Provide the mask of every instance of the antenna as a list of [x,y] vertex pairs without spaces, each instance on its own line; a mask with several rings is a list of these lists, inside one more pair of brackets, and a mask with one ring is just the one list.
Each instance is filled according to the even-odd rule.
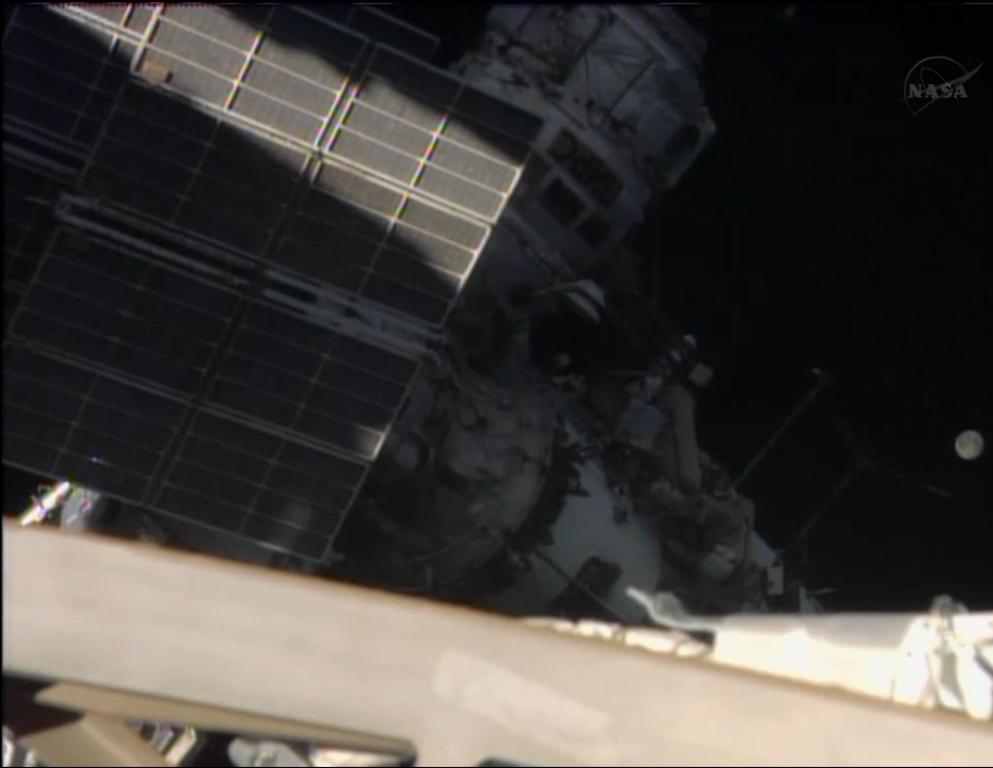
[[858,476],[865,471],[872,471],[889,476],[919,489],[943,498],[953,498],[953,492],[913,477],[892,467],[881,464],[870,457],[864,447],[857,439],[849,423],[840,416],[836,416],[836,421],[845,438],[853,457],[853,461],[844,475],[834,487],[827,497],[812,513],[794,538],[789,548],[798,547],[803,563],[809,560],[808,540],[810,531],[822,517],[848,489]]
[[745,468],[733,481],[732,488],[738,489],[756,467],[766,456],[777,443],[781,436],[792,423],[813,401],[821,390],[833,384],[833,379],[832,375],[818,368],[813,368],[812,372],[816,378],[815,383],[770,437]]
[[944,498],[953,498],[953,492],[913,477],[890,466],[884,465],[870,458],[864,448],[857,440],[848,422],[839,416],[837,422],[843,431],[852,452],[856,457],[856,461],[862,470],[869,470],[888,475],[914,487]]

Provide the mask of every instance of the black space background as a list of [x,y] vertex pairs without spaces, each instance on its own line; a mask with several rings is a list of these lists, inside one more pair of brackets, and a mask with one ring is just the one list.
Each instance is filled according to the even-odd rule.
[[[919,610],[936,594],[951,593],[972,608],[993,608],[993,326],[990,314],[993,243],[993,6],[801,6],[792,22],[784,22],[780,6],[712,7],[709,21],[708,99],[719,134],[675,190],[648,216],[640,247],[662,276],[658,287],[668,316],[698,338],[718,377],[699,401],[698,416],[702,444],[736,473],[812,384],[811,367],[828,368],[837,379],[743,487],[758,504],[759,528],[775,547],[787,544],[813,508],[841,478],[851,458],[832,418],[839,413],[851,423],[870,454],[889,465],[956,492],[949,502],[883,477],[865,474],[816,528],[811,540],[811,587],[838,589],[823,599],[831,610]],[[904,79],[915,62],[933,55],[950,56],[970,70],[983,62],[962,103],[938,103],[912,121],[901,99]],[[439,63],[449,63],[480,35],[488,5],[395,5],[386,9],[443,37]],[[954,457],[954,435],[968,427],[985,434],[988,451],[970,464]],[[5,487],[5,506],[26,500],[30,483],[22,491]]]
[[[993,6],[801,6],[789,23],[778,6],[712,6],[709,21],[708,100],[719,129],[716,139],[646,225],[641,246],[647,258],[659,260],[666,313],[698,338],[718,370],[713,386],[699,401],[700,441],[733,471],[740,470],[812,383],[811,367],[827,368],[836,379],[743,487],[758,503],[759,527],[775,547],[787,545],[814,507],[839,482],[851,459],[833,416],[847,418],[868,453],[879,462],[955,492],[949,501],[880,475],[865,472],[815,529],[810,541],[811,587],[837,589],[822,599],[833,610],[919,610],[938,593],[950,593],[974,609],[993,606],[993,451],[968,464],[954,456],[956,433],[970,427],[993,439],[993,322],[989,308],[993,286]],[[967,70],[985,64],[968,86],[968,101],[936,104],[913,120],[901,99],[904,80],[914,63],[937,54],[957,59]],[[393,6],[393,12],[444,37],[442,56],[454,56],[480,33],[487,6],[464,6],[456,15],[446,6]]]

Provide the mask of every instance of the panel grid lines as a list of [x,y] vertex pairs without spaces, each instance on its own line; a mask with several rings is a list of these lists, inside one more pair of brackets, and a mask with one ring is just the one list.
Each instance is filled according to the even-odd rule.
[[[292,7],[129,6],[120,12],[99,8],[100,30],[116,25],[122,50],[100,49],[100,69],[126,58],[142,81],[111,87],[106,76],[68,105],[78,126],[89,117],[91,100],[108,115],[86,126],[91,136],[75,187],[58,211],[59,230],[47,243],[8,326],[15,351],[4,350],[4,383],[16,389],[3,439],[12,445],[11,462],[71,477],[123,500],[315,561],[325,557],[420,368],[406,336],[435,333],[455,303],[522,169],[535,120],[472,89],[458,79],[403,53]],[[63,392],[44,400],[45,384],[29,384],[23,374],[57,369]],[[370,16],[369,27],[387,39],[393,33]],[[366,318],[334,320],[348,306]]]
[[[93,372],[90,368],[79,368],[67,359],[57,361],[43,354],[4,348],[5,417],[5,444],[9,436],[26,439],[41,438],[43,442],[33,441],[48,448],[50,461],[36,470],[84,483],[89,481],[103,490],[128,499],[140,498],[149,479],[156,455],[174,430],[174,419],[184,406],[180,403]],[[148,420],[150,403],[159,403],[158,420]],[[51,397],[52,386],[63,392],[61,397]]]
[[[140,115],[141,107],[168,110],[168,102],[154,90],[131,84],[124,87],[81,176],[80,191],[105,197],[118,204],[175,225],[189,228],[206,237],[255,257],[262,252],[285,207],[293,181],[306,168],[307,154],[301,151],[269,144],[271,151],[263,150],[217,119],[205,115],[186,127],[191,133],[163,130]],[[282,152],[287,162],[277,159],[276,152]]]
[[[26,32],[33,37],[41,38],[49,43],[60,46],[74,52],[90,55],[85,46],[77,46],[66,40],[53,37],[40,30],[34,29],[30,29],[24,26],[16,16],[11,23],[11,28],[21,26],[22,33]],[[111,36],[120,34],[120,30],[106,25],[100,25],[106,33]],[[44,66],[33,59],[28,62],[40,66]],[[59,13],[58,5],[55,12]]]
[[230,111],[232,105],[243,84],[254,57],[264,37],[264,31],[260,29],[256,34],[251,48],[246,52],[242,66],[234,83],[231,91],[223,107],[225,111]]
[[[39,226],[39,217],[47,216],[46,203],[56,192],[58,180],[46,175],[43,170],[25,163],[9,163],[9,169],[4,178],[4,286],[20,285],[27,286],[31,281],[37,269],[37,259],[46,244],[43,239],[38,245],[38,254],[29,253],[31,240],[45,237]],[[18,219],[18,214],[25,213],[16,206],[16,202],[20,202],[29,205],[26,221]],[[5,307],[5,317],[10,313],[11,319],[21,307],[19,302],[11,307]],[[11,233],[19,232],[16,242],[12,242]],[[12,167],[17,167],[20,172],[14,172]],[[15,195],[20,197],[19,201],[13,199]]]
[[[76,121],[69,136],[75,136],[84,117],[85,110],[87,109],[93,100],[94,92],[94,88],[89,88],[87,92],[86,98],[79,112],[76,117]],[[101,73],[112,63],[118,46],[119,36],[115,33],[109,46],[100,68]],[[130,6],[127,14],[131,12]]]
[[[309,147],[317,143],[335,109],[347,80],[349,64],[325,64],[321,73],[325,82],[285,66],[267,52],[273,45],[277,51],[283,44],[274,37],[269,25],[262,21],[253,34],[253,44],[246,49],[236,47],[186,23],[176,22],[168,8],[158,29],[150,37],[147,50],[168,57],[164,62],[174,61],[231,85],[222,98],[205,98],[206,102],[223,111],[250,117],[255,113],[269,109],[269,120],[277,120],[277,113],[270,110],[277,105],[284,110],[283,117],[297,113],[298,118],[288,117],[291,124],[297,120],[296,131],[278,127],[263,119],[257,123]],[[209,41],[215,52],[227,51],[238,57],[237,69],[233,59],[226,63],[215,54],[213,63],[195,60],[192,47],[186,46],[190,53],[183,54],[181,41],[170,38],[169,29]],[[279,97],[285,92],[299,91],[300,86],[313,89],[315,94],[325,94],[320,99],[323,103],[319,110]],[[283,86],[265,88],[253,81],[263,78],[283,78]],[[209,13],[232,24],[238,24],[220,10],[204,9],[202,19]],[[306,132],[301,133],[303,123],[298,122],[304,115],[314,120]],[[191,80],[190,86],[196,89],[209,88],[201,78],[199,86]],[[294,12],[281,9],[284,15]],[[202,57],[206,54],[201,51],[196,54]]]
[[[395,51],[380,46],[359,82],[353,102],[342,112],[334,144],[324,147],[327,154],[340,157],[347,163],[404,184],[407,189],[488,222],[498,219],[518,178],[529,149],[528,143],[503,134],[502,143],[516,146],[514,159],[503,155],[508,146],[489,148],[487,141],[502,135],[491,127],[477,126],[485,140],[475,136],[476,128],[467,131],[462,111],[471,108],[492,107],[496,100],[468,87],[449,75],[407,58]],[[377,166],[362,158],[370,153],[364,147],[378,144],[387,154],[394,153],[397,161]],[[442,85],[447,89],[447,94],[428,101],[410,89],[421,90]],[[417,134],[423,137],[418,148],[390,144],[397,139],[398,131],[405,131],[411,142]],[[338,135],[360,135],[363,143],[343,148]],[[405,169],[399,161],[403,156],[418,164]],[[419,71],[432,85],[416,85]],[[541,122],[529,117],[534,122],[529,140],[535,136]],[[366,110],[380,118],[371,122],[363,117]],[[385,78],[388,73],[400,79],[395,83]],[[364,125],[355,125],[360,117]]]
[[[310,150],[318,141],[322,130],[318,130],[313,140],[307,141],[251,117],[239,113],[232,109],[227,109],[195,95],[188,94],[167,84],[159,84],[157,87],[164,91],[177,93],[208,113],[222,116],[226,120],[246,128],[268,140],[276,139],[291,143],[304,150]],[[278,104],[320,122],[322,128],[329,120],[327,115],[322,116],[312,113],[242,83],[238,89],[238,93],[247,92],[254,95],[262,96],[273,103]],[[328,112],[333,114],[337,106],[337,102],[332,102]],[[190,64],[191,67],[207,70],[195,64]],[[332,91],[331,94],[340,94],[340,91]]]
[[164,5],[159,3],[152,6],[152,13],[145,27],[138,36],[138,42],[130,64],[131,71],[136,72],[140,63],[144,57],[150,40],[160,23],[164,9]]
[[[207,40],[212,44],[244,57],[237,74],[231,79],[232,83],[237,84],[239,80],[253,64],[259,63],[292,77],[302,82],[320,89],[333,92],[340,89],[332,89],[324,84],[278,64],[256,58],[262,42],[266,39],[266,33],[264,29],[258,30],[255,35],[252,46],[246,50],[239,49],[212,38],[200,31],[177,23],[166,16],[162,16],[160,24],[169,27],[174,27]],[[205,65],[190,59],[180,56],[173,52],[150,41],[147,48],[175,58],[181,61],[218,77],[224,77],[223,73],[218,72]]]
[[[204,144],[203,149],[198,160],[189,177],[187,185],[183,193],[179,198],[179,201],[175,210],[168,221],[175,224],[180,212],[185,204],[191,202],[191,196],[194,186],[200,176],[211,178],[210,174],[204,173],[204,164],[209,155],[210,150],[214,148],[218,132],[221,126],[219,122],[213,126],[211,134]],[[215,180],[220,182],[223,180],[217,179]]]
[[[222,78],[231,83],[232,92],[240,93],[244,91],[262,96],[271,101],[292,110],[316,119],[322,116],[299,107],[278,97],[271,95],[242,82],[236,76],[231,78]],[[150,44],[146,50],[162,54],[181,61],[188,66],[221,79],[219,75],[207,67],[196,62],[183,60],[173,54]],[[301,144],[306,147],[311,146],[312,142],[306,142],[297,137],[274,128],[254,119],[241,115],[236,115],[243,120],[254,123],[268,132],[272,132],[283,136],[287,139]],[[199,99],[206,105],[226,115],[230,113],[236,114],[233,109],[220,105],[212,103],[208,100]],[[340,90],[327,89],[330,95],[340,94]]]
[[[135,434],[113,434],[113,429],[107,425],[112,422],[106,421],[99,427],[85,425],[80,416],[87,406],[98,406],[112,412],[116,421],[125,420],[133,424],[156,430],[163,434],[169,430],[164,425],[145,419],[140,415],[116,407],[112,404],[92,399],[92,388],[99,381],[99,377],[94,376],[90,391],[81,397],[82,406],[74,417],[66,422],[69,429],[58,450],[85,460],[93,460],[94,456],[87,456],[70,447],[72,435],[78,429],[100,435],[128,448],[149,451],[149,444],[139,442]],[[15,403],[9,406],[16,411],[44,420],[51,420],[50,414],[34,406]],[[8,381],[16,386],[20,382],[34,386],[39,386],[40,382],[14,374],[8,374]]]
[[[84,162],[90,151],[83,143],[62,137],[42,127],[34,125],[20,117],[4,114],[2,119],[4,132],[44,146],[59,154],[70,155]],[[22,90],[15,86],[11,86],[18,90]]]
[[[447,142],[467,152],[500,165],[510,172],[515,171],[519,166],[501,158],[489,155],[478,147],[473,147],[450,138],[446,138]],[[376,105],[363,102],[359,105],[364,109],[374,112],[393,121],[411,128],[421,128],[417,124],[399,116],[395,115]],[[452,117],[448,114],[444,114],[439,121],[447,124]],[[359,93],[362,88],[358,87]]]
[[[128,4],[119,22],[116,23],[106,18],[86,10],[89,4],[79,3],[66,3],[53,6],[54,12],[79,23],[94,26],[110,33],[129,38],[136,43],[140,41],[142,33],[127,29],[135,10],[134,4]],[[160,4],[150,4],[153,8],[160,7]]]
[[[367,272],[359,291],[360,295],[368,284],[369,279],[379,260],[385,247],[385,243],[396,230],[397,223],[410,201],[410,195],[405,193],[389,223],[389,227],[382,245],[373,257],[369,272]],[[438,138],[445,125],[444,116],[431,135],[430,141],[426,147],[412,178],[410,184],[414,186],[423,172],[425,165],[428,161],[434,148],[437,144]],[[341,130],[349,130],[343,126]],[[456,276],[452,272],[447,273]]]
[[[417,189],[417,183],[426,167],[441,167],[431,161],[431,155],[441,137],[440,132],[447,123],[447,117],[442,117],[440,128],[432,133],[432,142],[423,154],[417,155],[393,147],[386,142],[375,138],[366,136],[344,124],[338,126],[340,132],[359,136],[365,140],[408,158],[418,163],[412,179],[405,184],[400,180],[386,176],[391,181],[402,184],[413,191],[429,195],[451,206],[452,202],[440,196],[427,193]],[[456,172],[446,170],[447,173],[468,184],[483,190],[493,191],[491,187],[472,178]],[[358,162],[345,158],[345,162],[356,165],[371,173],[386,175],[375,169],[364,167]],[[517,169],[505,164],[500,163],[507,166],[508,176],[516,180]],[[485,155],[474,150],[465,148],[467,152],[488,159]],[[326,152],[333,154],[333,142],[328,142]],[[475,213],[470,209],[465,209],[471,216]],[[455,141],[451,145],[458,145]]]
[[[37,69],[56,76],[73,84],[84,87],[91,91],[96,90],[105,93],[110,93],[110,91],[104,89],[93,82],[79,77],[74,73],[70,74],[38,63],[37,60],[33,60],[25,57],[15,52],[4,52],[5,59],[11,59],[31,66]],[[3,86],[28,93],[32,92],[21,88],[14,82],[5,82]]]

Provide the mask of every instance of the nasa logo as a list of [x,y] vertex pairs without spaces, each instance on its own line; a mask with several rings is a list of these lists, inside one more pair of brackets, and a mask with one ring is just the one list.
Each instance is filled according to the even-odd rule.
[[911,119],[939,100],[969,98],[965,85],[982,67],[982,62],[974,70],[968,71],[958,62],[945,56],[934,56],[923,59],[912,67],[906,77],[903,90],[903,99],[911,113]]

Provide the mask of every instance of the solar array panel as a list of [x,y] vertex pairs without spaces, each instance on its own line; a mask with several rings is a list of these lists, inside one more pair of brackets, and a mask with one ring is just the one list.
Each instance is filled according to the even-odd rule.
[[[362,13],[349,12],[353,31],[288,6],[20,6],[4,40],[5,86],[18,99],[14,113],[5,113],[5,236],[4,461],[42,474],[65,476],[128,501],[315,560],[324,557],[418,370],[416,354],[398,345],[357,338],[350,326],[321,319],[318,297],[332,295],[428,330],[443,323],[512,190],[541,122],[409,56],[356,33]],[[60,87],[58,103],[39,104],[37,82]],[[16,159],[7,144],[8,128],[20,132]],[[273,297],[293,284],[296,305]],[[60,191],[75,194],[55,210]]]
[[[440,44],[438,38],[372,7],[345,3],[336,3],[324,5],[314,5],[307,8],[308,14],[342,27],[348,28],[377,44],[387,45],[408,55],[426,61],[431,60]],[[88,16],[105,22],[118,31],[127,31],[141,34],[157,11],[153,4],[92,4],[77,4],[73,10],[83,17]],[[250,22],[263,22],[269,18],[271,6],[256,8],[249,5],[231,6],[229,10]],[[183,10],[174,8],[170,12],[180,16]]]
[[75,22],[39,8],[29,12],[20,7],[12,15],[3,45],[4,83],[3,117],[5,128],[11,123],[28,126],[36,137],[47,137],[66,146],[89,150],[95,142],[103,122],[112,108],[114,96],[122,83],[129,79],[129,60],[136,50],[136,43],[99,28],[90,28],[83,34]]
[[13,321],[9,337],[29,341],[31,346],[4,348],[4,459],[46,475],[66,476],[124,499],[255,539],[261,529],[300,528],[268,541],[302,556],[320,559],[386,433],[417,367],[417,363],[255,301],[239,316],[245,295],[222,279],[210,280],[72,229],[59,228]]

